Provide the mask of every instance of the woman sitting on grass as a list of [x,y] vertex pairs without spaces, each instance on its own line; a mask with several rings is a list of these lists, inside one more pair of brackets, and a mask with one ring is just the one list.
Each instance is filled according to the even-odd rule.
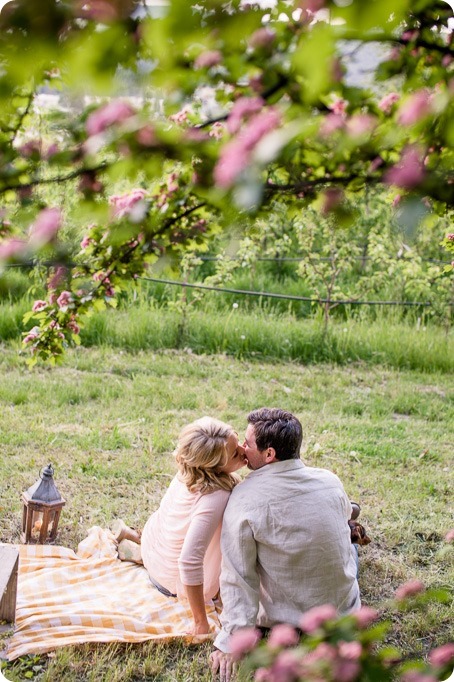
[[194,620],[193,635],[206,634],[210,631],[205,609],[205,600],[212,600],[218,594],[221,559],[220,534],[223,514],[231,491],[240,480],[235,472],[245,464],[244,449],[238,442],[238,437],[232,427],[214,418],[204,417],[185,427],[180,433],[175,454],[178,470],[162,500],[157,511],[150,516],[141,535],[118,520],[115,531],[120,558],[144,564],[155,587],[167,596],[188,598]]

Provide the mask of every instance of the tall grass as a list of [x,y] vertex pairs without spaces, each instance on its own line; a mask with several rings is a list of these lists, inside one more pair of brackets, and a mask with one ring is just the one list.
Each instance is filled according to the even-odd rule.
[[326,334],[320,319],[298,320],[289,315],[271,316],[257,310],[250,315],[234,308],[226,315],[194,311],[187,316],[183,328],[181,313],[159,309],[152,310],[138,306],[127,311],[106,312],[89,318],[82,332],[82,343],[87,346],[104,345],[134,351],[145,349],[186,348],[195,353],[224,353],[239,358],[276,358],[310,364],[321,362],[345,363],[361,361],[398,368],[448,372],[454,370],[454,354],[450,337],[436,327],[419,327],[402,323],[383,324],[379,322],[366,324],[353,320],[331,323]]

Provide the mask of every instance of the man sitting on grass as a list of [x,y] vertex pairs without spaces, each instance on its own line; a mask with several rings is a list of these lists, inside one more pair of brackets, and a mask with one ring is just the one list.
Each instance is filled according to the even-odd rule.
[[257,626],[265,631],[279,622],[298,626],[303,613],[315,606],[333,604],[341,615],[360,608],[360,599],[355,552],[351,542],[348,522],[352,514],[352,506],[338,477],[329,471],[305,466],[300,459],[302,436],[301,422],[292,414],[280,409],[262,408],[249,413],[244,447],[247,465],[251,472],[244,481],[233,490],[224,514],[221,545],[223,558],[221,580],[221,594],[223,609],[221,618],[222,628],[215,641],[215,650],[211,656],[212,672],[219,671],[221,680],[227,682],[231,679],[233,664],[229,651],[229,636],[241,628]]

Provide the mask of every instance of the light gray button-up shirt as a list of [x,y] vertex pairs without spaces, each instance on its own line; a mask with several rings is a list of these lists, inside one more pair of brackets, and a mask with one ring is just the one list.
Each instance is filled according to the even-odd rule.
[[313,607],[329,603],[334,605],[342,615],[360,607],[359,587],[356,577],[356,564],[348,523],[351,513],[350,502],[338,477],[330,471],[305,466],[301,460],[292,459],[268,464],[252,472],[232,491],[224,516],[221,543],[222,554],[221,591],[223,610],[221,617],[222,628],[215,641],[215,646],[222,651],[229,652],[228,639],[230,634],[240,628],[258,625],[268,627],[278,623],[288,623],[298,627],[302,613]]

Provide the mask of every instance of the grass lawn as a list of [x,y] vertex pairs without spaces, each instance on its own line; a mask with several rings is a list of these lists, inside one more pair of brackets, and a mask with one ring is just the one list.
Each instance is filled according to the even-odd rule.
[[[36,481],[40,468],[50,461],[54,465],[56,482],[67,503],[60,522],[59,544],[75,548],[92,525],[108,526],[114,517],[121,517],[134,526],[142,526],[160,499],[174,471],[172,451],[180,427],[206,413],[232,423],[243,437],[247,412],[262,405],[283,407],[296,413],[302,422],[305,436],[302,457],[308,465],[329,468],[340,476],[350,497],[363,505],[361,518],[374,542],[360,552],[363,603],[381,607],[401,582],[416,576],[428,586],[445,587],[453,584],[453,548],[442,541],[452,525],[453,475],[451,466],[454,416],[454,387],[450,374],[387,369],[355,362],[343,367],[325,364],[305,366],[295,362],[243,360],[221,355],[201,355],[172,351],[130,353],[100,348],[71,350],[62,367],[27,370],[23,359],[11,347],[0,347],[0,508],[0,542],[18,542],[20,533],[21,510],[20,493]],[[49,681],[210,680],[206,662],[210,647],[183,649],[176,645],[163,648],[149,644],[88,646],[59,650],[55,656],[20,659],[3,670],[8,680],[35,679]],[[398,645],[406,656],[423,656],[429,649],[453,639],[452,607],[433,605],[424,613],[395,616],[389,641]]]

